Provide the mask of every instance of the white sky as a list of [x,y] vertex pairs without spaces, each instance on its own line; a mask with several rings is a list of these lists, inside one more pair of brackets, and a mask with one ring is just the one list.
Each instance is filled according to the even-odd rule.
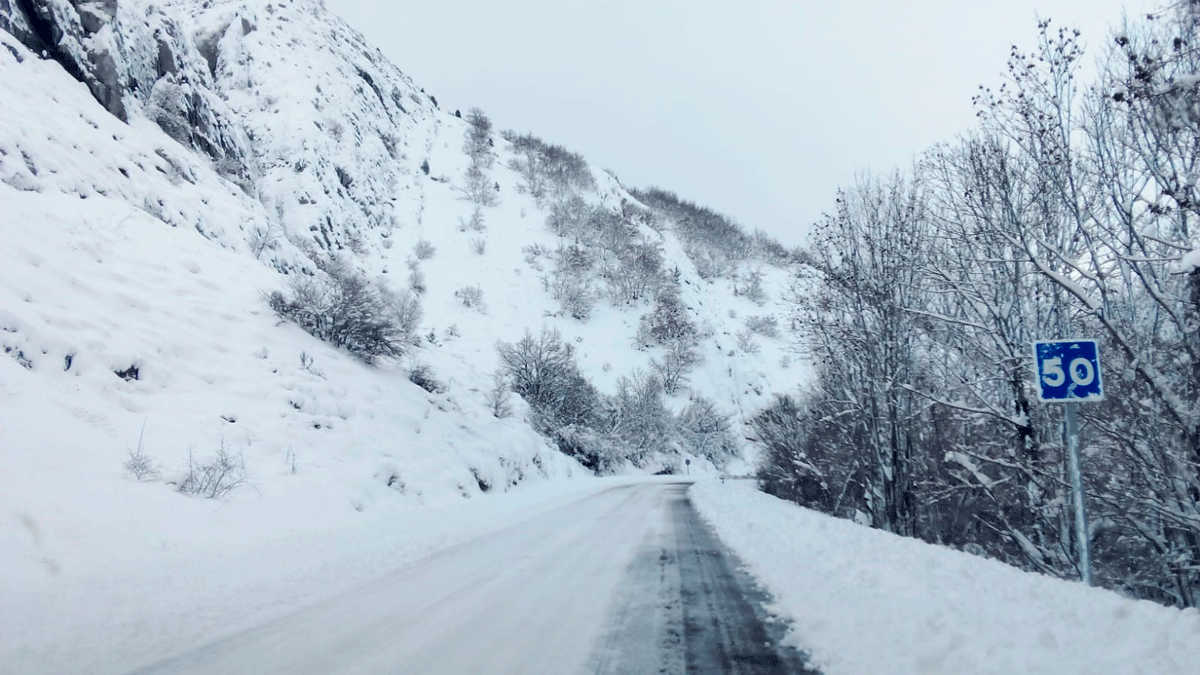
[[1159,5],[1151,0],[739,0],[565,0],[380,2],[376,0],[325,0],[328,7],[360,31],[449,111],[477,106],[486,111],[497,128],[530,132],[583,154],[595,167],[612,169],[628,187],[656,185],[731,216],[748,230],[763,228],[788,245],[801,244],[809,225],[832,205],[837,187],[852,183],[856,171],[908,165],[917,152],[968,129],[974,120],[970,101],[979,84],[997,84],[1011,45],[1033,46],[1038,15],[1081,29],[1091,55],[1122,16],[1122,5],[1137,13]]

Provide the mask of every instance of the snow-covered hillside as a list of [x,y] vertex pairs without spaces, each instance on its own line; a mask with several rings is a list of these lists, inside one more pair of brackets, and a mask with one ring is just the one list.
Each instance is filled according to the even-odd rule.
[[[534,198],[513,161],[521,156],[499,133],[490,136],[488,181],[498,187],[495,204],[480,208],[465,197],[467,121],[446,110],[317,1],[79,3],[55,0],[32,3],[37,16],[3,2],[0,13],[0,349],[0,547],[8,580],[86,571],[151,542],[199,541],[233,530],[252,536],[274,526],[247,516],[265,509],[281,518],[342,518],[508,489],[525,482],[591,474],[532,428],[529,408],[514,397],[514,416],[495,418],[487,400],[498,362],[496,346],[551,327],[572,347],[581,372],[604,394],[617,392],[619,380],[664,358],[665,347],[635,339],[653,300],[609,301],[599,269],[585,279],[596,306],[585,321],[566,315],[550,289],[554,252],[574,240],[546,225],[566,196]],[[677,413],[701,395],[730,417],[739,452],[750,459],[743,423],[772,393],[794,387],[804,370],[787,364],[783,340],[746,329],[747,317],[780,318],[787,271],[779,258],[745,251],[713,275],[674,215],[645,208],[611,174],[591,172],[594,185],[571,196],[619,227],[629,244],[658,250],[698,336],[688,384],[665,401]],[[334,263],[394,295],[419,285],[422,317],[406,356],[369,365],[277,318],[265,298],[297,278],[317,278]],[[713,467],[686,445],[675,443],[620,471],[679,470],[687,457],[696,471]],[[437,386],[418,387],[409,376],[424,365]],[[481,290],[483,302],[464,302],[464,288]]]

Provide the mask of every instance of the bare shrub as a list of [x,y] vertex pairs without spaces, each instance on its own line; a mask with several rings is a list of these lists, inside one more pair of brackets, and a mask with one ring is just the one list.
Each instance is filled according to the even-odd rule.
[[486,307],[483,300],[483,291],[479,285],[465,286],[455,291],[454,296],[460,300],[464,307],[477,310],[482,313],[486,311]]
[[737,349],[743,353],[750,354],[755,354],[760,351],[760,347],[754,339],[754,333],[747,329],[737,333]]
[[268,224],[256,226],[247,236],[247,243],[251,252],[257,260],[259,259],[265,251],[273,247],[275,242],[279,236],[279,231],[277,226],[273,223],[266,223]]
[[592,215],[593,209],[587,202],[577,195],[572,195],[570,198],[554,202],[551,206],[550,213],[546,220],[547,226],[559,236],[564,237],[577,233],[581,233],[584,225]]
[[525,262],[533,267],[538,268],[538,262],[541,257],[549,256],[550,252],[548,249],[540,244],[535,243],[522,248]]
[[551,188],[557,196],[594,189],[595,183],[591,171],[583,157],[560,146],[549,144],[531,134],[521,134],[507,130],[500,135],[513,144],[515,152],[523,157],[511,160],[509,166],[521,173],[524,180],[523,189],[540,200],[546,188]]
[[498,184],[492,180],[480,165],[473,163],[465,172],[462,191],[466,199],[479,206],[496,206],[499,202],[498,193]]
[[678,197],[675,193],[659,188],[652,187],[645,189],[631,189],[631,194],[641,203],[675,221],[677,234],[684,240],[686,253],[696,264],[703,278],[722,276],[730,270],[730,259],[741,260],[753,251],[754,240],[741,229],[732,219],[711,209]]
[[465,121],[469,124],[463,148],[465,153],[473,159],[473,164],[480,164],[486,168],[490,166],[492,160],[491,155],[492,140],[491,136],[492,124],[485,112],[478,107],[474,107],[468,111]]
[[427,240],[421,239],[414,245],[413,252],[418,260],[426,260],[432,257],[436,250],[432,243]]
[[410,273],[408,279],[409,287],[413,293],[420,295],[426,292],[427,288],[424,274],[418,269],[414,268]]
[[139,436],[137,450],[129,452],[129,456],[124,465],[125,472],[139,481],[156,479],[159,475],[159,471],[152,458],[144,453],[143,446],[145,423],[143,423]]
[[586,321],[590,316],[595,304],[595,298],[586,277],[559,267],[542,279],[544,286],[560,304],[560,313],[564,314],[581,321]]
[[680,340],[669,344],[665,355],[662,361],[656,360],[651,360],[651,368],[661,381],[665,393],[672,395],[688,384],[688,373],[691,367],[698,361],[698,357],[688,342]]
[[189,450],[185,477],[178,484],[177,491],[184,494],[198,495],[211,499],[222,497],[237,487],[246,483],[248,479],[243,453],[232,454],[223,439],[218,450],[206,460],[197,460]]
[[465,233],[468,229],[480,232],[486,230],[486,227],[482,210],[477,206],[473,211],[469,220],[459,219],[459,230]]
[[501,419],[507,418],[512,414],[511,401],[511,387],[507,378],[502,370],[497,370],[493,375],[493,386],[486,394],[486,402],[494,417]]
[[128,458],[124,464],[125,472],[133,477],[138,481],[148,480],[152,480],[159,477],[159,470],[152,458],[145,454],[140,445],[136,451],[130,451]]
[[484,236],[470,239],[470,247],[473,252],[478,255],[482,255],[486,252],[487,240]]
[[725,277],[731,274],[734,268],[733,262],[724,254],[704,246],[692,245],[684,245],[685,253],[693,262],[700,277],[706,280]]

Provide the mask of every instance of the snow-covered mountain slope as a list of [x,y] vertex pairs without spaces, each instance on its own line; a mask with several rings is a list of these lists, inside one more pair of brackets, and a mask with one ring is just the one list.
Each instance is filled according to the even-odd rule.
[[[477,204],[465,198],[467,171],[476,160],[463,151],[470,124],[433,100],[317,1],[174,2],[0,2],[0,349],[0,545],[9,579],[70,572],[126,549],[188,535],[179,526],[190,517],[248,532],[269,528],[230,515],[256,512],[345,515],[508,489],[529,480],[587,475],[587,471],[532,428],[529,408],[514,397],[515,415],[497,420],[486,400],[498,362],[495,344],[553,327],[573,349],[581,371],[602,393],[614,393],[621,378],[664,358],[665,347],[637,338],[641,319],[655,304],[648,296],[615,303],[606,297],[599,262],[585,279],[596,304],[587,321],[570,317],[553,296],[554,250],[582,239],[554,232],[546,221],[567,196],[534,198],[513,161],[523,156],[497,133],[489,138],[487,175],[499,198],[471,223]],[[747,317],[777,317],[788,272],[779,259],[743,251],[714,274],[678,214],[647,210],[612,175],[588,172],[595,184],[572,195],[622,234],[620,245],[655,248],[698,335],[689,383],[665,401],[677,413],[700,395],[730,417],[744,459],[753,459],[744,424],[766,396],[795,386],[804,369],[780,366],[787,356],[783,340],[746,331]],[[369,366],[276,317],[265,297],[297,278],[320,277],[333,261],[392,294],[419,284],[424,315],[406,356]],[[696,471],[713,469],[694,449],[676,442],[626,470],[678,469],[686,457]],[[215,503],[175,493],[216,471],[236,478],[207,491]],[[438,385],[432,393],[410,382],[410,370],[424,364]],[[464,288],[481,290],[483,302],[464,303]],[[744,293],[757,270],[762,292]]]

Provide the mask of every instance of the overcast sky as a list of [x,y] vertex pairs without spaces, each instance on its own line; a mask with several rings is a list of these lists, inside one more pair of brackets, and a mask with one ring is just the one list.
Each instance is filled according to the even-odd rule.
[[837,187],[851,184],[857,171],[908,165],[919,151],[968,129],[972,123],[971,97],[979,84],[997,84],[1011,45],[1032,47],[1039,15],[1080,29],[1092,55],[1126,8],[1134,15],[1160,4],[1151,0],[617,0],[416,1],[326,0],[327,6],[361,32],[448,110],[482,107],[497,128],[530,132],[583,154],[594,167],[612,169],[626,186],[658,186],[731,216],[747,230],[764,229],[788,245],[801,244],[810,224],[832,205]]

